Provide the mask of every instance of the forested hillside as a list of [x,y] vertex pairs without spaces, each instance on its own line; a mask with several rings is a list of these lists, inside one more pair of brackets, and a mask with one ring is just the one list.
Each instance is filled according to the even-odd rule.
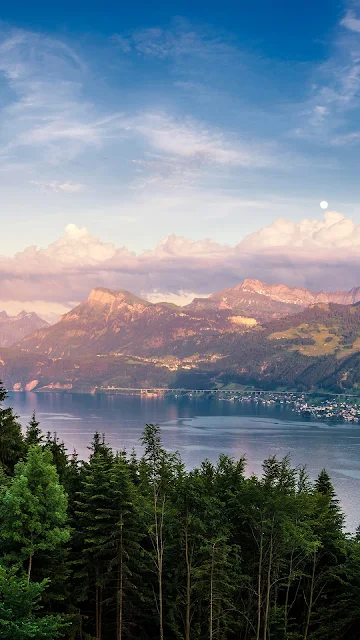
[[[64,445],[52,434],[44,436],[34,414],[24,436],[12,410],[0,408],[0,637],[5,640],[47,639],[98,640],[291,640],[354,640],[359,637],[360,609],[360,535],[348,536],[343,531],[343,516],[325,469],[313,483],[308,479],[305,468],[294,468],[288,458],[265,460],[262,477],[246,477],[246,461],[221,456],[216,466],[205,460],[198,469],[186,470],[179,456],[164,451],[158,426],[144,426],[142,457],[126,451],[113,452],[107,445],[105,436],[96,433],[90,446],[88,462],[79,461],[76,454],[68,457]],[[5,399],[5,391],[0,390],[0,401]]]
[[[265,389],[324,390],[335,392],[357,392],[360,388],[360,305],[316,304],[299,313],[259,325],[245,325],[242,316],[238,325],[234,320],[239,316],[228,316],[226,311],[211,312],[209,317],[198,315],[188,316],[177,312],[158,310],[158,305],[141,306],[137,299],[124,302],[119,295],[117,301],[124,313],[120,322],[117,306],[112,312],[116,317],[110,328],[106,324],[110,317],[107,299],[98,306],[97,301],[82,305],[58,325],[35,333],[16,348],[0,349],[0,376],[10,390],[38,390],[61,389],[89,392],[101,387],[144,388],[152,387],[221,388],[230,383]],[[107,340],[123,344],[123,349],[97,353],[96,349]],[[30,352],[26,347],[40,335],[47,341],[46,353],[41,352],[42,346],[34,343]],[[100,314],[102,321],[96,330],[97,338],[92,342],[90,326]],[[71,333],[70,355],[64,355],[61,346]],[[74,314],[81,336],[75,331],[71,319]],[[171,319],[174,314],[177,318],[178,325]]]

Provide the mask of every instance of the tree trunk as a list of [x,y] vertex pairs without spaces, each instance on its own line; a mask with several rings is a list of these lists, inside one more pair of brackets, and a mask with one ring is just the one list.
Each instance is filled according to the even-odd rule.
[[312,611],[314,591],[315,574],[316,564],[316,551],[314,551],[312,574],[310,588],[309,602],[306,622],[303,640],[307,640],[308,636]]
[[102,636],[102,616],[103,594],[103,587],[100,585],[96,585],[96,617],[95,624],[96,636],[96,640],[101,640]]
[[284,625],[285,637],[286,639],[288,622],[289,604],[289,597],[290,593],[291,579],[293,568],[293,564],[294,548],[292,548],[290,560],[288,579],[286,591],[284,610]]
[[191,564],[189,554],[188,531],[188,526],[186,523],[185,532],[185,545],[186,567],[186,608],[185,631],[185,640],[190,640],[190,618],[191,596]]
[[28,566],[27,577],[27,581],[29,585],[30,581],[32,566],[33,554],[30,554],[29,557]]
[[98,640],[101,640],[102,638],[102,619],[103,599],[103,587],[101,584],[100,588],[99,597],[99,631]]
[[165,504],[165,496],[163,499],[160,522],[158,516],[158,498],[155,481],[154,483],[154,513],[155,535],[155,542],[157,562],[158,586],[158,592],[159,604],[158,608],[159,612],[159,630],[160,640],[163,640],[164,636],[163,631],[163,552],[164,548],[163,533],[163,527]]
[[266,597],[265,614],[263,636],[264,640],[266,640],[268,635],[268,626],[270,603],[271,579],[272,562],[273,550],[273,530],[271,533],[270,539],[269,556],[267,578]]
[[124,579],[123,572],[123,533],[122,524],[121,522],[120,545],[120,550],[119,573],[118,600],[118,613],[117,636],[117,640],[122,640],[123,628],[123,583]]
[[213,583],[214,565],[214,561],[215,547],[216,543],[215,541],[212,547],[211,566],[210,587],[210,609],[209,630],[209,639],[212,640],[213,638]]
[[33,533],[32,531],[30,536],[31,548],[31,552],[29,553],[28,568],[27,575],[27,579],[28,585],[30,582],[31,574],[33,558],[33,548],[34,538]]
[[261,526],[260,537],[259,557],[258,570],[258,590],[257,594],[258,598],[258,604],[257,625],[256,640],[260,640],[261,620],[261,586],[262,588],[261,581],[262,574],[263,552],[263,526]]
[[95,620],[95,630],[96,640],[99,640],[99,588],[97,584],[95,588],[96,590],[96,601]]

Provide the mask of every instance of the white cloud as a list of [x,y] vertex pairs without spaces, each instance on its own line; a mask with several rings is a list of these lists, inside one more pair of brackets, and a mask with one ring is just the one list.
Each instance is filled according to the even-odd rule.
[[[0,134],[3,162],[7,162],[27,158],[29,165],[59,164],[67,160],[73,160],[87,148],[99,146],[113,135],[113,123],[120,115],[115,113],[101,114],[96,106],[85,98],[83,93],[87,70],[82,60],[73,49],[60,40],[48,38],[40,34],[19,30],[3,30],[0,34],[0,75],[4,84],[4,101],[0,113],[2,124]],[[31,149],[31,156],[26,149]]]
[[[236,171],[242,168],[259,168],[277,166],[287,167],[287,162],[272,147],[261,142],[247,141],[231,131],[226,131],[186,115],[176,116],[163,111],[146,111],[128,114],[109,109],[85,98],[85,86],[90,74],[77,52],[61,41],[44,37],[39,34],[16,30],[0,32],[0,81],[2,76],[6,98],[0,110],[1,123],[0,132],[0,170],[13,172],[16,168],[31,171],[32,182],[42,190],[56,193],[81,191],[82,185],[77,180],[71,181],[44,179],[42,175],[47,175],[49,166],[62,167],[67,163],[76,164],[80,155],[89,150],[98,152],[111,140],[113,155],[116,148],[119,152],[124,141],[139,140],[144,150],[132,164],[136,178],[130,178],[129,187],[143,188],[158,184],[174,187],[196,183],[209,174],[209,168],[217,166],[223,170]],[[187,50],[202,56],[216,52],[216,56],[227,51],[225,44],[215,38],[205,39],[190,30],[181,29],[175,37],[154,32],[135,36],[130,45],[138,51],[146,49],[146,37],[169,50],[169,55],[183,55]]]
[[303,248],[305,252],[321,249],[327,250],[348,248],[360,253],[360,225],[355,225],[353,220],[336,211],[325,212],[323,220],[314,220],[304,219],[297,223],[281,218],[277,219],[273,224],[249,235],[238,245],[242,249],[260,250],[264,248],[279,248],[283,247],[294,248]]
[[[4,101],[0,109],[0,173],[14,174],[20,183],[22,175],[27,186],[31,182],[41,190],[50,193],[74,193],[83,190],[83,176],[91,174],[96,182],[102,172],[95,172],[95,166],[109,166],[108,181],[116,188],[120,182],[125,189],[138,190],[151,189],[155,186],[180,190],[184,185],[219,184],[238,178],[242,171],[278,168],[287,171],[299,162],[299,158],[281,151],[278,142],[267,143],[225,127],[216,126],[177,110],[146,109],[146,100],[142,111],[133,108],[127,113],[117,109],[121,97],[109,86],[109,100],[100,100],[93,90],[97,79],[83,61],[84,54],[79,43],[71,47],[61,40],[48,38],[40,34],[11,29],[0,31],[0,89],[4,89]],[[114,38],[118,46],[128,53],[170,58],[174,61],[191,62],[191,68],[202,68],[201,60],[214,67],[240,56],[238,47],[209,32],[194,29],[179,21],[172,30],[148,30]],[[113,68],[104,68],[104,77],[109,78]]]
[[360,21],[353,11],[348,11],[335,30],[333,40],[330,44],[330,55],[326,60],[312,70],[309,89],[310,96],[300,108],[299,118],[300,124],[294,131],[297,136],[310,138],[328,146],[342,144],[353,143],[357,138],[356,132],[351,132],[352,113],[357,113],[360,106],[359,100],[360,82]]
[[[223,58],[230,60],[239,57],[240,53],[238,49],[210,31],[204,29],[195,31],[185,20],[176,20],[172,29],[152,28],[135,31],[129,34],[114,34],[111,39],[112,43],[127,54],[134,52],[143,56],[165,59],[170,59],[176,63],[185,62],[190,56],[192,59],[199,58],[204,61],[212,61],[215,57],[218,62]],[[192,72],[188,66],[188,75]]]
[[83,184],[69,182],[61,183],[58,181],[45,182],[37,180],[34,180],[30,182],[38,187],[41,191],[53,193],[57,193],[61,192],[68,193],[74,193],[83,190],[84,186]]
[[350,10],[348,10],[345,16],[342,20],[340,24],[345,27],[351,31],[360,33],[360,19],[356,17],[356,15],[354,11]]
[[[219,179],[219,174],[214,173],[216,167],[222,171],[233,171],[241,169],[268,168],[275,166],[286,169],[288,158],[276,153],[270,144],[248,142],[239,138],[236,134],[215,128],[193,118],[177,118],[165,113],[147,112],[118,122],[117,126],[122,128],[130,135],[141,136],[149,146],[152,151],[145,151],[143,158],[133,160],[137,176],[131,188],[144,188],[158,184],[171,187],[197,184],[206,176],[213,181]],[[296,162],[293,156],[292,163]]]
[[[182,291],[177,292],[179,293],[162,293],[161,291],[157,291],[150,293],[146,292],[141,292],[141,294],[144,298],[153,303],[158,303],[163,302],[175,304],[179,306],[184,306],[190,303],[197,296],[196,292]],[[209,295],[211,292],[209,290]]]
[[164,238],[154,249],[137,254],[124,247],[117,247],[91,235],[85,227],[80,228],[73,224],[68,225],[64,236],[45,248],[29,247],[12,258],[0,257],[0,300],[18,301],[23,306],[32,298],[38,304],[43,302],[49,312],[52,304],[68,308],[74,300],[79,301],[86,297],[90,289],[97,286],[131,290],[152,300],[187,301],[194,295],[201,295],[237,284],[247,276],[270,282],[306,286],[315,290],[340,288],[345,289],[360,285],[360,226],[337,211],[325,212],[324,218],[316,220],[304,219],[297,223],[280,217],[273,224],[247,236],[234,245],[225,245],[207,238],[196,240],[174,235]]
[[200,163],[212,163],[221,165],[240,166],[266,166],[271,163],[270,156],[262,147],[257,149],[255,144],[249,145],[243,143],[233,135],[226,136],[223,131],[210,128],[204,124],[191,118],[182,120],[171,117],[164,113],[147,113],[129,122],[126,128],[135,131],[145,137],[154,149],[169,154],[174,154],[181,158],[196,160]]
[[104,243],[98,238],[91,235],[85,227],[80,228],[74,224],[68,224],[65,229],[65,235],[45,249],[36,250],[37,256],[41,259],[46,259],[65,265],[91,265],[101,263],[114,257],[116,250],[114,245],[110,243]]

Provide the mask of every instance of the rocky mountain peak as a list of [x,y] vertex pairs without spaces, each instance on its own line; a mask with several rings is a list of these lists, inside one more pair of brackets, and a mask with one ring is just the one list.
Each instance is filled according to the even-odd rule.
[[99,303],[105,305],[112,304],[115,300],[117,296],[118,292],[109,289],[103,288],[95,288],[91,290],[91,291],[87,299],[88,302],[93,303]]
[[113,305],[115,302],[117,306],[121,306],[123,304],[147,306],[154,306],[150,302],[138,297],[130,292],[125,290],[115,290],[99,287],[101,288],[94,288],[89,295],[86,302],[97,303],[104,305]]
[[248,290],[252,290],[258,292],[263,289],[267,286],[262,282],[260,280],[254,279],[244,279],[244,281],[235,287],[234,286],[234,290],[240,290],[238,289]]

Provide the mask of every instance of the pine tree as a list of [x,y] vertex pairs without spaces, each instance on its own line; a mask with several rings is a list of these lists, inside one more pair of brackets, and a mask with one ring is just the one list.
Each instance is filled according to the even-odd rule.
[[140,543],[146,536],[146,525],[143,516],[140,512],[142,501],[138,491],[132,481],[129,464],[123,454],[117,454],[111,473],[111,487],[110,487],[113,510],[110,517],[113,524],[108,542],[103,546],[109,550],[111,557],[110,565],[116,594],[116,640],[122,640],[126,638],[140,638],[139,632],[141,618],[139,611],[145,595],[143,591],[139,574],[144,569],[143,550]]
[[34,410],[31,418],[27,426],[26,434],[25,439],[25,445],[27,450],[33,445],[41,445],[44,439],[44,437],[40,428],[40,422],[36,418],[35,410]]
[[67,510],[67,499],[63,488],[59,482],[58,475],[52,461],[51,452],[33,445],[28,452],[27,462],[20,462],[16,465],[14,477],[2,497],[0,507],[1,518],[0,529],[0,536],[10,549],[13,555],[17,546],[21,558],[27,561],[27,577],[30,582],[34,556],[40,551],[46,551],[55,549],[68,541],[69,537],[69,531],[66,525]]
[[314,486],[314,498],[315,504],[312,528],[317,541],[317,545],[313,552],[307,571],[307,585],[303,592],[306,606],[306,614],[304,624],[304,640],[308,640],[312,632],[312,628],[316,622],[322,624],[321,620],[328,615],[329,604],[338,588],[338,584],[340,577],[339,570],[346,557],[346,547],[343,529],[344,517],[339,507],[339,503],[329,476],[324,468],[316,480]]
[[159,640],[164,640],[164,558],[167,517],[169,510],[167,501],[171,504],[171,493],[176,490],[176,478],[183,472],[183,466],[177,454],[168,454],[162,446],[160,430],[159,425],[146,424],[141,441],[144,447],[144,453],[140,467],[140,474],[142,478],[142,487],[148,498],[152,513],[149,523],[149,530],[153,551],[153,559],[157,581],[157,596],[155,596],[156,609],[158,614],[159,630]]
[[76,576],[81,582],[80,587],[79,600],[89,598],[95,605],[95,634],[96,640],[101,640],[103,631],[104,592],[109,580],[109,573],[112,557],[108,547],[108,542],[113,533],[113,524],[112,517],[114,505],[111,487],[112,483],[112,471],[114,463],[114,456],[109,448],[100,438],[99,434],[95,434],[92,446],[92,452],[81,476],[80,487],[76,502],[76,509],[74,522],[76,547],[81,549]]
[[55,465],[59,478],[60,482],[64,485],[66,480],[66,475],[68,464],[68,457],[64,442],[61,442],[57,436],[56,431],[52,434],[48,431],[45,442],[45,447],[51,452],[54,465]]
[[1,405],[7,397],[7,393],[0,383],[0,462],[7,474],[12,474],[16,463],[21,459],[25,452],[24,440],[22,434],[21,427],[17,420],[17,416],[15,416],[11,408],[3,408]]

